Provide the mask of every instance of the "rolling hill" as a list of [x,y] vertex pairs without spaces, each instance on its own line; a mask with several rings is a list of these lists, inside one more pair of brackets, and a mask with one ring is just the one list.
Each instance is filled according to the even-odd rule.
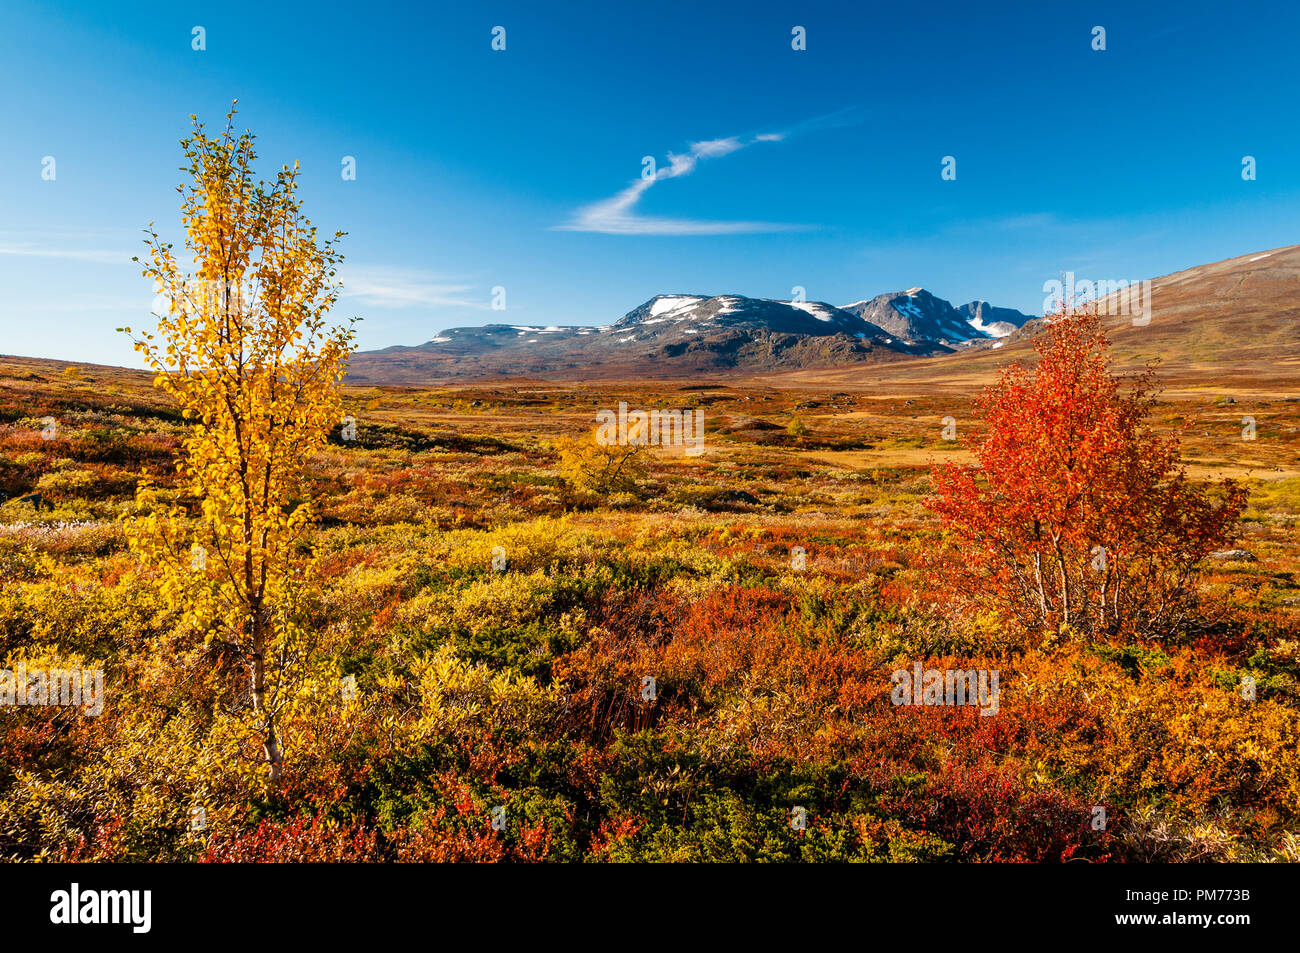
[[[1300,383],[1300,245],[1247,254],[1155,278],[1150,282],[1150,322],[1135,324],[1131,315],[1115,313],[1129,309],[1131,291],[1121,291],[1100,299],[1099,308],[1113,345],[1112,356],[1118,368],[1132,370],[1156,360],[1161,378],[1170,383],[1193,385],[1226,394],[1239,387],[1293,394]],[[977,350],[893,363],[887,370],[831,368],[807,371],[797,376],[801,385],[899,387],[905,390],[967,390],[992,380],[1000,366],[1032,357],[1032,339],[1043,327],[1043,318],[1037,318],[991,345]],[[791,375],[769,375],[769,382],[794,381]]]

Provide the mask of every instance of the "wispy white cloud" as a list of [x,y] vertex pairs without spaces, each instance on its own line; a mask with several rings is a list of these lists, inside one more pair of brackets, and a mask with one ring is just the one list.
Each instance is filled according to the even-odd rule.
[[743,148],[743,144],[735,137],[727,137],[713,140],[709,140],[693,143],[691,147],[691,157],[697,157],[710,158],[724,156]]
[[402,308],[420,306],[453,307],[486,309],[491,305],[487,296],[473,296],[474,284],[414,269],[385,266],[353,266],[343,269],[340,276],[343,287],[341,298],[354,300],[363,306],[377,308]]
[[718,235],[805,230],[816,226],[756,221],[715,221],[646,216],[638,212],[638,205],[646,193],[656,184],[693,173],[702,160],[724,157],[759,143],[778,143],[808,133],[835,129],[858,124],[865,120],[865,112],[861,107],[853,106],[800,122],[782,131],[767,132],[745,137],[734,136],[692,143],[688,151],[682,154],[668,153],[668,166],[658,168],[654,176],[637,180],[612,197],[579,208],[566,223],[556,226],[557,230],[592,232],[625,235]]
[[560,230],[626,235],[717,235],[772,232],[807,229],[805,225],[756,221],[716,221],[647,216],[638,212],[637,207],[644,196],[656,183],[692,174],[702,160],[721,158],[758,143],[781,142],[788,133],[765,133],[746,138],[730,137],[694,142],[686,153],[668,153],[668,165],[658,168],[653,176],[638,179],[612,197],[582,207],[565,223],[555,227]]

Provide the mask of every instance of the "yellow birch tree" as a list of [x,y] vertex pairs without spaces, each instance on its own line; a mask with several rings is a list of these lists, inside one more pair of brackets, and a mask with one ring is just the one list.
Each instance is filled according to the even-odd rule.
[[174,397],[189,428],[176,458],[182,492],[169,501],[147,477],[137,489],[136,513],[126,527],[134,550],[157,569],[163,587],[192,631],[236,657],[243,687],[236,682],[226,709],[243,726],[273,786],[279,782],[284,755],[276,720],[303,676],[310,643],[298,610],[314,570],[307,538],[315,520],[307,470],[341,416],[340,384],[353,343],[353,322],[333,327],[325,320],[340,291],[335,277],[341,231],[323,242],[303,214],[298,196],[298,165],[281,167],[272,183],[254,179],[254,135],[235,133],[233,104],[223,132],[213,137],[194,116],[194,132],[182,142],[190,182],[177,188],[192,267],[185,268],[151,225],[143,274],[153,280],[161,301],[157,332],[133,336],[135,346],[156,373],[155,385]]

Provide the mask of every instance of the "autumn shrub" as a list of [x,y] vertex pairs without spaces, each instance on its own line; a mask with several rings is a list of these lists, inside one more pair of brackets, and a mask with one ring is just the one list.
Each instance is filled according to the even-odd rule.
[[265,818],[252,830],[218,831],[198,861],[204,863],[311,863],[370,862],[380,859],[376,833],[361,823],[338,825],[318,814],[313,817],[298,816],[289,821],[278,822]]
[[1174,635],[1199,622],[1196,582],[1200,560],[1232,539],[1247,496],[1243,488],[1229,479],[1213,489],[1194,485],[1180,464],[1178,438],[1158,436],[1144,424],[1155,403],[1151,372],[1126,380],[1110,372],[1106,340],[1095,313],[1064,313],[1050,317],[1047,332],[1034,342],[1039,361],[1033,369],[1010,365],[977,404],[986,430],[976,452],[978,466],[947,464],[931,471],[935,491],[927,503],[943,520],[959,550],[948,571],[970,603],[996,608],[1029,632],[1054,632],[1066,627],[1083,637],[1120,640]]
[[[1068,706],[1073,715],[1051,735],[1038,734],[1027,754],[1064,776],[1089,778],[1098,789],[1132,803],[1157,801],[1172,812],[1190,815],[1223,806],[1273,812],[1278,823],[1293,821],[1300,798],[1300,763],[1292,744],[1300,734],[1300,714],[1293,705],[1267,699],[1247,700],[1237,685],[1223,687],[1200,659],[1183,650],[1129,670],[1090,653],[1071,651],[1024,659],[1021,670],[1022,687],[1044,705]],[[1011,717],[1015,717],[1015,696],[1009,697]]]
[[646,472],[646,447],[638,444],[610,444],[597,441],[596,430],[582,438],[562,438],[557,444],[559,456],[558,464],[560,473],[577,492],[590,496],[599,496],[617,493],[634,493]]
[[1078,858],[1105,859],[1109,839],[1105,830],[1092,831],[1094,802],[1050,788],[1027,787],[1013,772],[977,766],[958,766],[932,774],[923,784],[901,790],[885,800],[886,809],[899,814],[910,826],[934,833],[956,847],[953,860],[1030,862],[1065,861]]

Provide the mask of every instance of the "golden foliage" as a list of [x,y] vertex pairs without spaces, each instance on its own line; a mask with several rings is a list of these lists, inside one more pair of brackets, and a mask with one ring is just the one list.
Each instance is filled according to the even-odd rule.
[[196,119],[194,133],[182,142],[192,182],[181,190],[181,212],[195,270],[182,269],[171,246],[151,230],[151,260],[144,268],[166,303],[155,334],[145,332],[134,343],[156,373],[155,384],[174,398],[190,426],[176,462],[186,500],[168,502],[147,478],[138,488],[137,515],[128,522],[128,535],[136,552],[159,569],[164,593],[183,610],[192,630],[234,647],[249,671],[249,693],[242,706],[262,739],[273,780],[278,776],[281,754],[275,735],[275,714],[287,701],[291,671],[301,663],[306,647],[294,619],[310,566],[300,549],[315,516],[307,480],[309,464],[342,414],[338,388],[353,341],[352,326],[329,326],[325,319],[337,298],[335,238],[320,243],[297,198],[297,167],[282,166],[272,183],[253,180],[254,135],[233,133],[233,106],[222,134],[210,137]]
[[598,441],[594,429],[584,441],[565,437],[557,443],[560,452],[559,469],[564,478],[578,491],[595,494],[634,492],[638,482],[645,474],[644,446],[633,444],[604,444]]

